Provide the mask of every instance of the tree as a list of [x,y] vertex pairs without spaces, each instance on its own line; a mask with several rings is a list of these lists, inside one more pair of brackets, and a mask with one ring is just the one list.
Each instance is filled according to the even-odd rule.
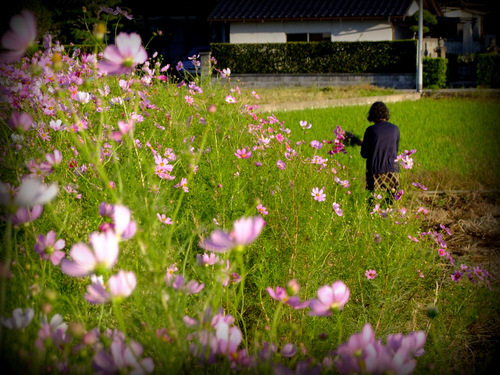
[[[423,9],[423,28],[422,32],[427,34],[430,30],[428,26],[433,26],[437,24],[437,20],[436,17],[427,10]],[[413,14],[411,18],[412,22],[412,25],[410,26],[410,30],[415,33],[418,33],[418,27],[419,11],[418,11]]]

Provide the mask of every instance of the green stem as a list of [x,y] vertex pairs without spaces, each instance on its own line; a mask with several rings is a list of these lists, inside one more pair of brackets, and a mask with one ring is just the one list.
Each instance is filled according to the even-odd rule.
[[[12,243],[11,239],[12,233],[12,220],[9,214],[8,217],[5,232],[5,236],[4,243],[6,252],[5,255],[5,265],[4,263],[5,271],[4,269],[5,274],[9,274],[12,252]],[[7,278],[2,276],[0,279],[1,284],[0,291],[0,316],[4,316],[4,312],[6,296],[6,292]],[[3,326],[4,325],[0,324],[0,352],[2,352],[2,346],[3,330]]]
[[279,303],[277,308],[274,314],[272,323],[271,327],[270,340],[271,343],[276,343],[277,341],[277,329],[278,321],[281,317],[282,316],[281,311],[282,313],[283,304]]
[[116,318],[117,319],[120,330],[122,332],[126,335],[126,327],[123,315],[123,310],[122,312],[121,306],[118,301],[114,300],[112,302],[113,311]]
[[338,331],[337,346],[339,346],[342,342],[342,331],[341,316],[341,312],[337,312],[337,327]]

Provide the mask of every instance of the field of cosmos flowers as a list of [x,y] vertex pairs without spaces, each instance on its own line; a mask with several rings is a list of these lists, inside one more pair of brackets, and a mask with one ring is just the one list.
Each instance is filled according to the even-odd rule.
[[[453,233],[447,225],[425,226],[425,217],[430,211],[414,197],[428,188],[420,181],[412,180],[405,174],[418,166],[418,149],[401,150],[402,185],[393,202],[364,190],[364,172],[351,166],[353,158],[359,158],[359,149],[352,145],[352,134],[340,125],[330,129],[331,139],[315,138],[315,126],[306,117],[296,123],[285,123],[274,115],[258,113],[258,92],[250,92],[231,80],[230,69],[211,63],[218,82],[183,73],[182,63],[170,68],[153,53],[149,56],[138,34],[119,33],[112,44],[93,54],[62,46],[48,35],[32,50],[37,35],[34,14],[25,10],[11,20],[11,29],[3,36],[0,75],[2,93],[0,190],[2,246],[0,260],[0,350],[2,367],[10,373],[119,374],[259,373],[266,374],[348,374],[471,373],[486,368],[492,360],[490,347],[474,348],[474,328],[494,317],[496,284],[487,267],[465,258],[457,261],[446,245]],[[255,104],[240,105],[242,96],[248,96]],[[120,8],[102,11],[119,13]]]

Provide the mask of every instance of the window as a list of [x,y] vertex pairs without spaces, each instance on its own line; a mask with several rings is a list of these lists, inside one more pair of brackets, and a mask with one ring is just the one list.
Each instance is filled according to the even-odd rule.
[[309,36],[309,41],[311,42],[330,41],[331,41],[331,35],[328,33],[310,33]]
[[287,38],[287,42],[307,42],[307,33],[295,33],[291,34],[286,34]]
[[290,34],[286,34],[287,40],[287,42],[314,42],[327,41],[331,41],[331,37],[330,33],[288,33]]

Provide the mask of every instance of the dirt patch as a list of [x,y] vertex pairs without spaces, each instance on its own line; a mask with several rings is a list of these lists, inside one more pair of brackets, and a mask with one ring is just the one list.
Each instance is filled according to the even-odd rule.
[[452,254],[458,266],[461,262],[474,265],[482,264],[488,272],[492,273],[497,283],[500,279],[500,193],[482,193],[477,191],[456,193],[444,193],[432,195],[424,195],[420,197],[424,206],[430,211],[426,218],[426,222],[430,228],[441,231],[440,223],[451,229],[452,235],[446,238],[447,250]]

